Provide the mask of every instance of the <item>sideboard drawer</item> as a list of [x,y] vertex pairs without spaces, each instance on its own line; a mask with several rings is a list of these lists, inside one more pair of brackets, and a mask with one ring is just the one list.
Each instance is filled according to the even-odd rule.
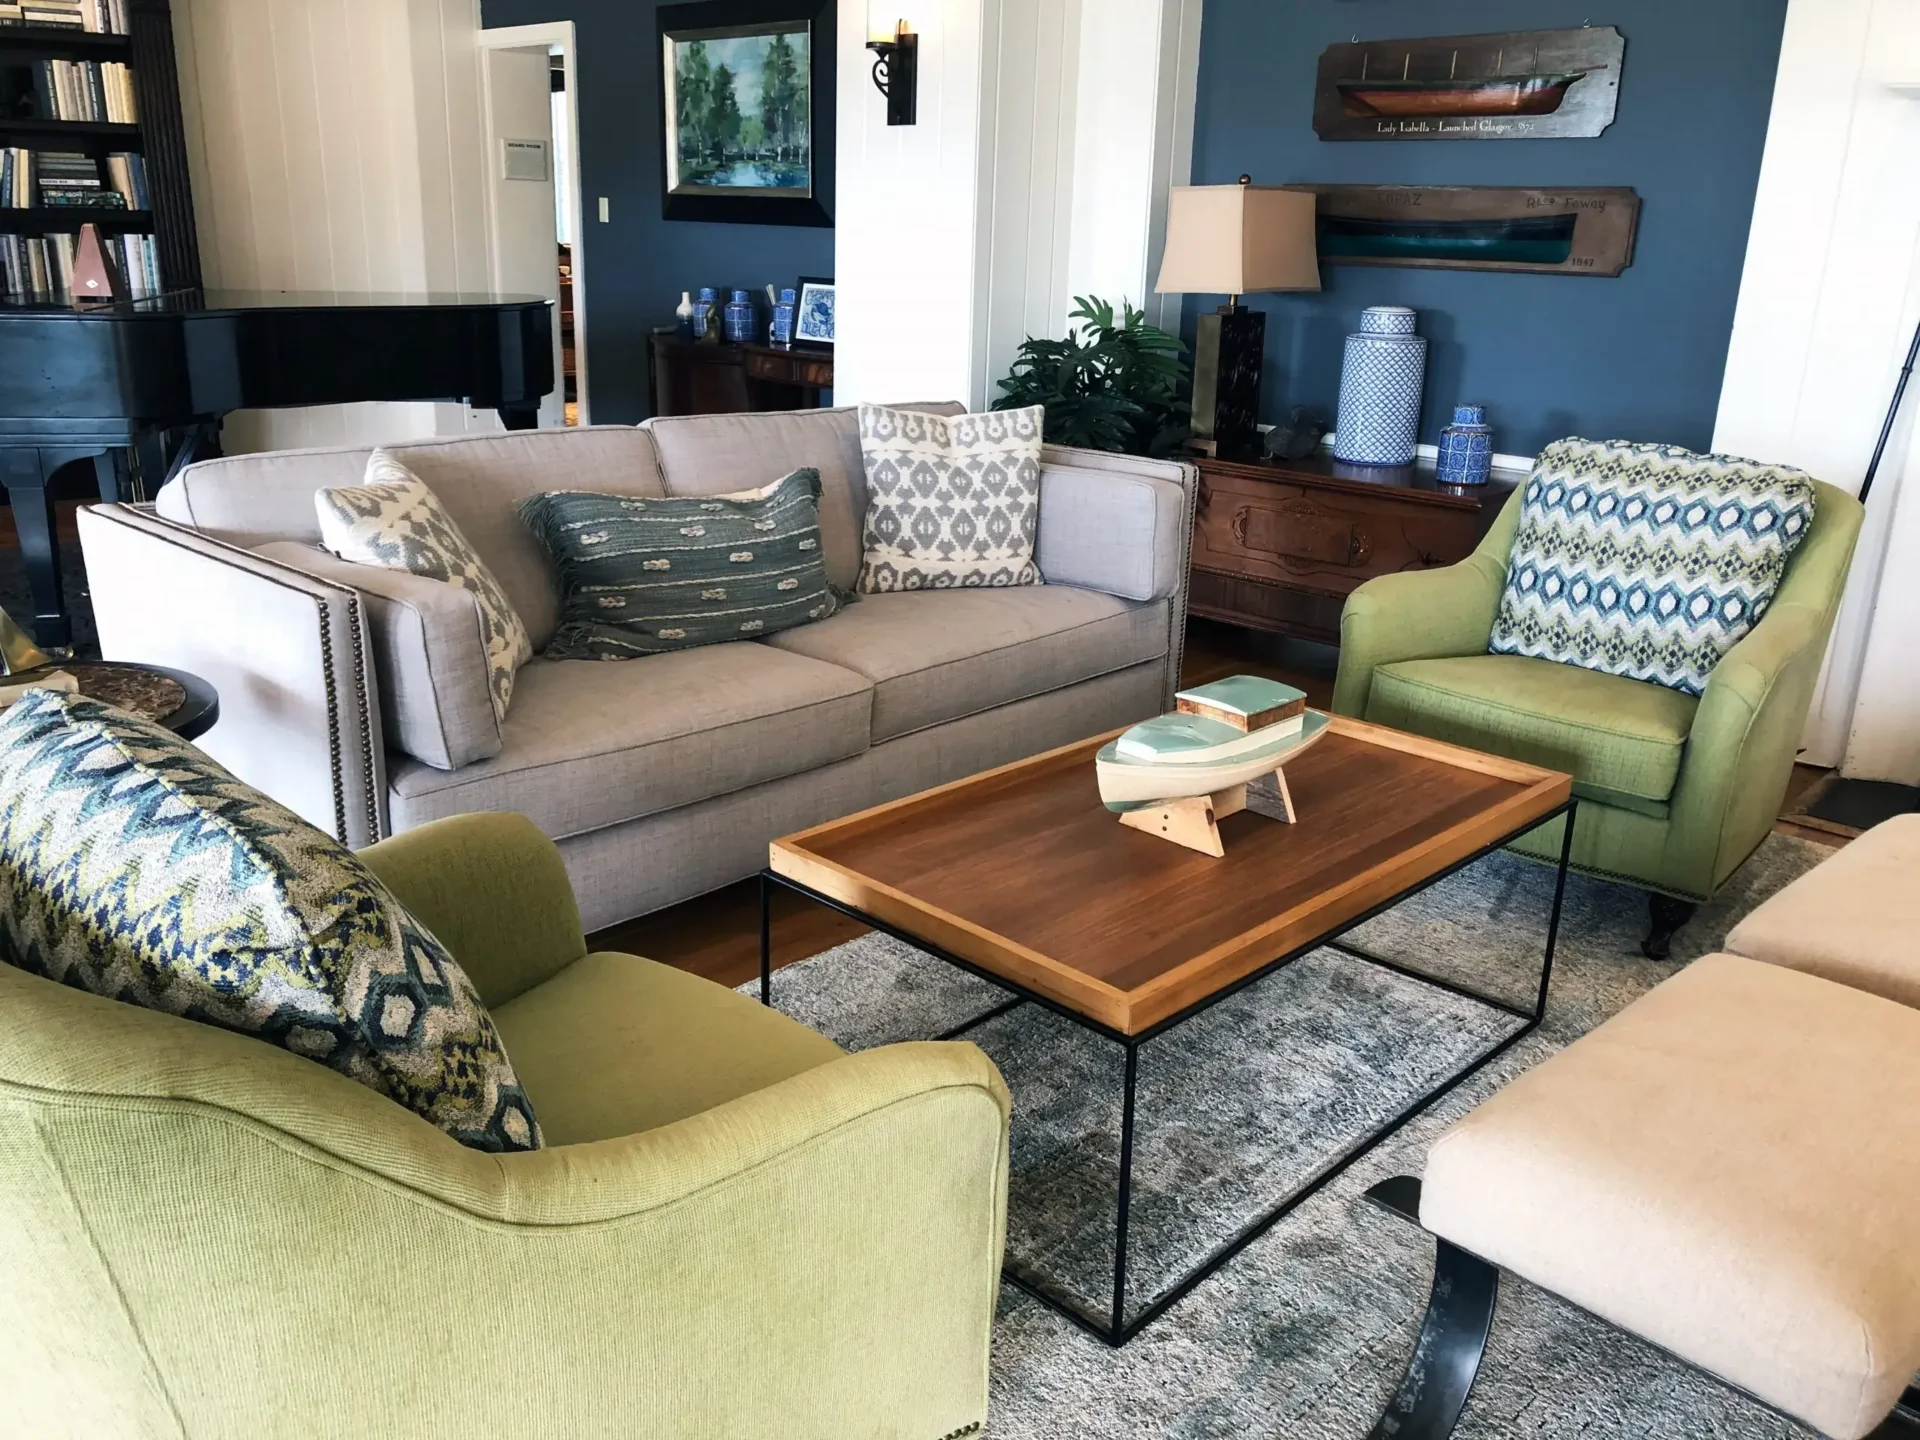
[[1283,560],[1349,566],[1363,563],[1371,548],[1371,542],[1352,519],[1328,515],[1306,501],[1272,505],[1249,503],[1236,506],[1229,526],[1236,544],[1246,551],[1270,554]]
[[1407,501],[1387,490],[1371,495],[1316,490],[1302,485],[1207,473],[1194,546],[1194,567],[1285,585],[1308,593],[1339,598],[1376,575],[1452,563],[1471,551],[1479,535],[1476,513]]

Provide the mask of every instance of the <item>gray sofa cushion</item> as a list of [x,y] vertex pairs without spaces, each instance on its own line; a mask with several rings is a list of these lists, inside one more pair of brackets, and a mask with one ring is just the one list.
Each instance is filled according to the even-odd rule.
[[[679,496],[699,496],[755,489],[796,468],[814,468],[822,477],[821,524],[829,581],[846,591],[854,587],[860,568],[867,496],[856,409],[844,408],[808,411],[654,418],[643,427],[653,435],[668,493]],[[945,415],[965,413],[963,405],[927,403],[894,407]]]
[[1085,585],[1140,602],[1174,596],[1184,579],[1186,559],[1186,494],[1175,480],[1043,462],[1036,561],[1046,582],[1055,585]]
[[1169,619],[1165,602],[1139,604],[1086,588],[1044,585],[1012,588],[908,592],[865,596],[837,616],[757,643],[847,668],[874,681],[872,739],[877,743],[1166,655]]
[[521,670],[499,755],[449,774],[410,759],[393,763],[389,772],[391,818],[396,832],[444,816],[477,811],[515,811],[526,814],[549,835],[558,839],[703,800],[858,754],[868,746],[872,698],[870,681],[847,669],[743,641],[616,662],[536,660]]
[[359,591],[366,601],[386,743],[438,769],[449,770],[498,754],[503,736],[489,694],[489,667],[475,594],[440,580],[346,561],[315,546],[280,540],[257,547],[255,553],[306,574]]
[[[384,447],[428,485],[499,581],[537,649],[545,645],[558,623],[559,595],[546,554],[513,512],[518,501],[544,490],[567,488],[647,496],[665,495],[653,441],[644,429],[609,426],[485,435]],[[195,465],[162,489],[156,500],[161,515],[250,548],[275,540],[320,541],[312,494],[319,488],[360,485],[371,446],[228,457]]]

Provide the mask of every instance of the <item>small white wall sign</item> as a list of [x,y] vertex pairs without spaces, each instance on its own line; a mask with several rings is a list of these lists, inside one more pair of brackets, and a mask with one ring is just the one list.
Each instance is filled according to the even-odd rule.
[[541,140],[502,139],[502,179],[545,182],[551,178],[549,141]]

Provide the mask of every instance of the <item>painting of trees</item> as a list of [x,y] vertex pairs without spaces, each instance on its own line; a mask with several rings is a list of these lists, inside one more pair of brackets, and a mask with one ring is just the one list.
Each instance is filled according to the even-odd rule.
[[668,74],[675,134],[670,147],[670,190],[679,193],[713,193],[730,190],[811,192],[811,36],[807,28],[768,28],[764,33],[706,32],[669,36]]

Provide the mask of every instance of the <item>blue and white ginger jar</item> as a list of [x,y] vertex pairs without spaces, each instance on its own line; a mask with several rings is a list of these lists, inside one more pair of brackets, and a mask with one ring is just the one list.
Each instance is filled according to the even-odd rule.
[[1436,479],[1443,484],[1472,486],[1486,484],[1490,476],[1492,452],[1492,431],[1485,418],[1485,407],[1478,405],[1455,406],[1452,424],[1442,430],[1437,451]]
[[1416,334],[1417,312],[1405,307],[1379,306],[1363,310],[1360,332],[1347,336],[1336,427],[1335,457],[1352,464],[1394,466],[1411,464],[1415,456],[1428,342]]

